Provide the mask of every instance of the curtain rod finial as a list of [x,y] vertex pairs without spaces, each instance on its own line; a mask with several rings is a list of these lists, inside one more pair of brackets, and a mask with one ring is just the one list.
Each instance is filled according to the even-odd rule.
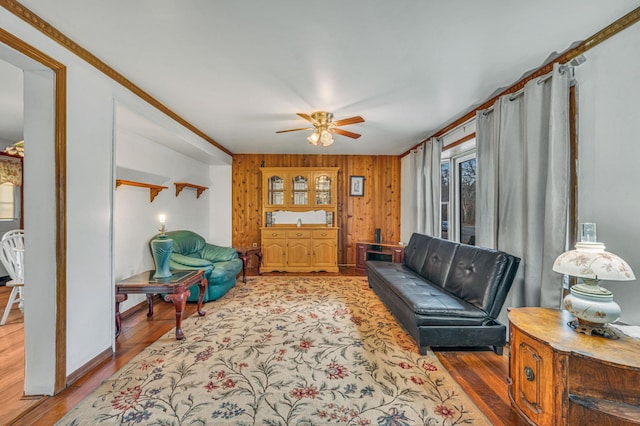
[[580,65],[586,62],[586,57],[582,54],[580,54],[580,55],[572,59],[569,63],[570,65],[575,67]]

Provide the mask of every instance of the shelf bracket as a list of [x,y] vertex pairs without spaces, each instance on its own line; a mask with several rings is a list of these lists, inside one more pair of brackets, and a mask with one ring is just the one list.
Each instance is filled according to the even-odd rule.
[[176,198],[179,194],[185,187],[192,188],[196,189],[197,197],[198,199],[202,193],[209,188],[207,187],[193,184],[185,182],[175,182],[174,184],[176,188]]
[[117,179],[116,182],[116,188],[122,185],[134,186],[139,187],[148,188],[150,191],[150,202],[153,202],[155,198],[163,189],[167,189],[169,187],[163,186],[150,184],[132,181],[127,180]]

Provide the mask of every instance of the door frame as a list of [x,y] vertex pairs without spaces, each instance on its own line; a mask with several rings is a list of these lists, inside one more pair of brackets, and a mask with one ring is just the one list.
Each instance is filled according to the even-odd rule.
[[55,394],[66,388],[66,267],[67,262],[66,243],[66,103],[66,66],[15,36],[0,28],[0,43],[9,47],[49,69],[53,72],[55,84],[54,120],[55,166],[55,213],[56,227],[55,232],[56,262],[55,291],[55,366],[53,392]]

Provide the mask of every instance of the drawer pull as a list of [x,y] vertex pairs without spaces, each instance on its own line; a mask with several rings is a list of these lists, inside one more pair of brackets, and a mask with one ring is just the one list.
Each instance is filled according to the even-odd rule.
[[274,233],[276,232],[272,233],[272,236],[277,236],[278,234],[279,233]]
[[304,234],[300,233],[296,233],[296,236],[301,236]]
[[527,381],[533,381],[535,377],[534,374],[533,370],[529,367],[528,366],[524,368],[524,374]]
[[328,235],[326,234],[328,233],[322,233],[321,236],[323,236],[323,237]]

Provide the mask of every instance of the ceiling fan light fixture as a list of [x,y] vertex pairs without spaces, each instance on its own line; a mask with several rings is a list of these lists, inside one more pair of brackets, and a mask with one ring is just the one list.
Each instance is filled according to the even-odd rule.
[[309,115],[305,113],[295,113],[301,118],[311,123],[314,128],[298,128],[276,131],[276,133],[283,133],[306,130],[313,130],[315,131],[306,138],[310,144],[316,146],[320,145],[326,147],[331,146],[334,142],[333,133],[354,139],[358,139],[361,135],[357,133],[352,132],[339,128],[342,126],[359,123],[366,121],[361,116],[355,116],[335,121],[333,121],[333,114],[325,111],[316,111]]
[[316,131],[308,137],[307,138],[310,144],[317,146],[317,144],[320,138],[320,135],[318,131]]
[[328,131],[328,130],[324,129],[320,132],[320,140],[323,146],[327,147],[328,146],[332,145],[334,142],[332,134]]

